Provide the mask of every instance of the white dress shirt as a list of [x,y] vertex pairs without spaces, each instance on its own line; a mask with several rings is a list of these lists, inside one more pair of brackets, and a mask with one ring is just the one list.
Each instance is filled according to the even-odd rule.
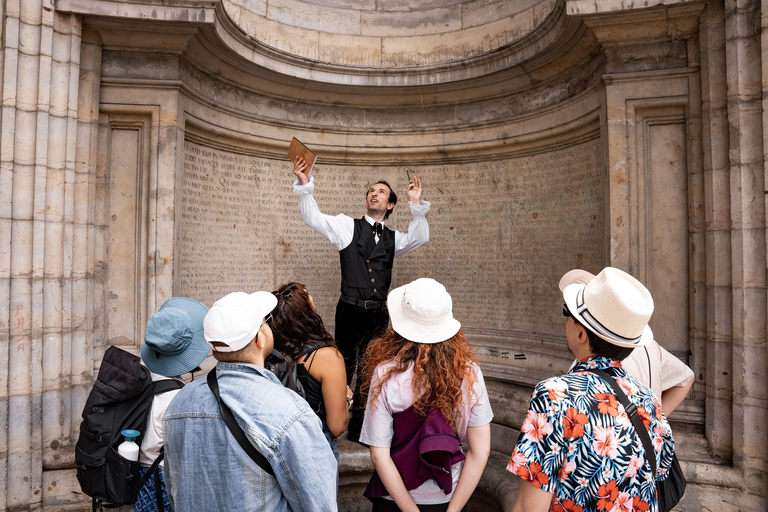
[[[308,184],[301,185],[299,181],[294,182],[294,190],[299,196],[299,206],[304,222],[337,247],[340,252],[351,243],[354,235],[354,219],[344,214],[332,216],[321,213],[313,196],[314,186],[314,177],[310,176]],[[407,233],[395,232],[395,257],[402,256],[424,244],[429,240],[429,229],[427,220],[425,216],[432,204],[422,199],[420,204],[409,203],[409,208],[413,217]],[[370,225],[374,225],[374,220],[366,214],[365,219]],[[374,236],[377,243],[379,236]]]

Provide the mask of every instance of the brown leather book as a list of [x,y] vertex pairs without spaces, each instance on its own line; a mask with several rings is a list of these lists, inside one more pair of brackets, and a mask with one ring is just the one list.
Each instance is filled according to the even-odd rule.
[[311,171],[318,156],[310,150],[302,143],[294,137],[291,141],[287,155],[291,162],[294,163],[297,156],[303,157],[307,163],[307,169],[304,171],[307,176]]

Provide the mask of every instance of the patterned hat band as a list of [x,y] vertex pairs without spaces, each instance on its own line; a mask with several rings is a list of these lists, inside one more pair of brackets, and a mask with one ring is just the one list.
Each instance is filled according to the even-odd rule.
[[635,338],[626,338],[611,331],[591,315],[585,303],[584,296],[585,286],[577,292],[576,300],[577,312],[593,331],[607,338],[624,343],[637,344],[643,336],[641,335]]

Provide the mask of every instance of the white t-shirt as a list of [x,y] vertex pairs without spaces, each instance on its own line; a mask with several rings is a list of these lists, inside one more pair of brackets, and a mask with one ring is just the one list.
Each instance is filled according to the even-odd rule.
[[687,385],[695,376],[692,370],[675,356],[665,349],[655,341],[646,346],[634,349],[629,357],[621,361],[622,367],[632,376],[640,382],[650,387],[656,396],[661,400],[662,392],[674,387]]
[[[153,401],[149,415],[146,431],[140,449],[140,453],[139,462],[144,466],[150,466],[158,456],[163,445],[163,436],[162,419],[167,408],[171,401],[180,390],[176,389],[154,396]],[[162,380],[171,380],[171,378],[150,372],[153,383]],[[159,463],[161,468],[164,464],[164,460]],[[182,380],[178,378],[174,380]]]
[[[372,402],[369,396],[360,437],[361,442],[373,447],[390,447],[394,433],[393,428],[393,414],[404,411],[412,405],[417,398],[411,385],[413,377],[413,363],[406,370],[389,378],[382,387],[379,396]],[[462,399],[461,413],[457,432],[462,445],[467,444],[467,428],[485,425],[491,422],[493,415],[482,373],[479,367],[473,363],[472,368],[477,378],[471,390],[466,382],[462,386]],[[460,462],[452,466],[453,487],[450,494],[445,494],[435,480],[429,480],[416,489],[408,491],[417,504],[436,504],[449,502],[455,489],[464,463]],[[395,365],[393,361],[377,366],[372,379],[371,388],[373,388],[388,369]]]

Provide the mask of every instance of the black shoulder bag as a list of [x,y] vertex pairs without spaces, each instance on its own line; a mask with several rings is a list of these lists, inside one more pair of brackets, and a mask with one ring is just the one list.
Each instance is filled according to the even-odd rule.
[[[626,410],[642,442],[655,479],[657,473],[655,452],[648,432],[638,413],[635,405],[631,402],[615,380],[605,371],[598,369],[587,370],[598,376],[611,386],[616,397]],[[686,483],[682,469],[675,453],[666,479],[656,483],[660,512],[669,512],[680,500],[685,493]]]
[[215,367],[208,373],[207,382],[217,400],[223,420],[234,437],[243,450],[249,455],[251,459],[259,465],[264,471],[275,477],[274,471],[267,459],[258,451],[248,439],[236,421],[229,407],[221,400]]

